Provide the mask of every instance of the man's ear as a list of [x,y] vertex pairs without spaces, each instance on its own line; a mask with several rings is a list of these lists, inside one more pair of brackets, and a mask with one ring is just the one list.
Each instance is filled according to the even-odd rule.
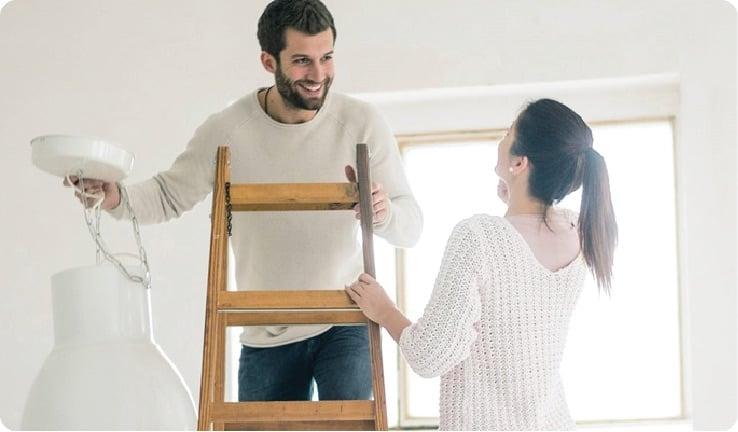
[[261,62],[265,70],[270,73],[275,73],[277,68],[277,60],[274,56],[269,53],[262,51],[260,58]]

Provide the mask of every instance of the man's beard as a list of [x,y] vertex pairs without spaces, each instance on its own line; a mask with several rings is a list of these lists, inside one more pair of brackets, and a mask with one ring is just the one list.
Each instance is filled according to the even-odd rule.
[[[277,89],[285,102],[293,108],[307,110],[316,111],[320,109],[324,103],[330,87],[332,83],[332,78],[328,77],[321,83],[305,80],[291,81],[283,72],[278,64],[275,74],[275,80]],[[322,93],[319,97],[309,98],[304,98],[296,87],[301,84],[311,85],[322,84]]]

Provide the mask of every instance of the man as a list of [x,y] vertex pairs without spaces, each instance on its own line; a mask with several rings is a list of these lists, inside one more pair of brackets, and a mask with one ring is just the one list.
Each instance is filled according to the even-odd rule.
[[[231,146],[231,181],[235,183],[345,182],[344,167],[356,163],[356,143],[367,143],[373,180],[374,232],[399,248],[414,246],[422,229],[422,214],[408,186],[395,140],[386,123],[370,105],[340,94],[328,93],[334,77],[333,52],[336,33],[331,13],[319,0],[275,0],[267,6],[258,23],[262,67],[275,76],[275,85],[253,92],[207,120],[197,131],[184,152],[177,158],[171,168],[142,183],[128,187],[129,199],[140,223],[162,222],[181,215],[206,197],[213,187],[215,153],[218,146]],[[358,208],[355,214],[343,212],[242,212],[233,214],[232,246],[236,261],[235,270],[239,290],[340,289],[362,273],[362,252],[358,242]],[[241,336],[242,348],[239,370],[239,400],[310,400],[315,379],[321,400],[364,399],[371,398],[371,368],[366,327],[319,326],[247,327]],[[115,218],[127,218],[117,185],[91,182],[85,188],[105,190],[104,206]]]

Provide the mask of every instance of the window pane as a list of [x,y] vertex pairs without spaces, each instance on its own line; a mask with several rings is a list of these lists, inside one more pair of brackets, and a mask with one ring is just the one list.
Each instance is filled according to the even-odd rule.
[[[654,418],[677,417],[681,415],[681,359],[680,350],[674,164],[672,128],[670,122],[651,122],[623,125],[601,126],[593,129],[596,149],[604,156],[610,173],[612,198],[619,227],[619,242],[615,257],[614,280],[611,298],[599,294],[592,278],[587,279],[579,304],[573,316],[562,372],[572,413],[577,420]],[[562,204],[570,208],[579,209],[580,193],[575,193]]]
[[[572,414],[578,421],[620,419],[678,417],[681,413],[681,394],[675,203],[673,160],[673,140],[670,122],[633,123],[593,127],[595,146],[605,157],[610,172],[612,195],[620,230],[620,241],[615,257],[616,263],[612,297],[600,296],[589,277],[572,320],[562,373]],[[405,311],[413,321],[420,316],[430,295],[447,239],[455,223],[476,213],[503,214],[505,207],[496,196],[497,179],[493,170],[496,160],[496,142],[488,141],[411,145],[404,153],[409,180],[424,213],[425,223],[424,233],[416,247],[405,251]],[[407,370],[407,417],[438,417],[438,379],[424,379]],[[566,199],[562,206],[579,210],[579,192]]]

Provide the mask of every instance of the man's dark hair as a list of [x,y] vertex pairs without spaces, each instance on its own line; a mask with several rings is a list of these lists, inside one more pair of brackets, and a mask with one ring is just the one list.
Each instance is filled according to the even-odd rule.
[[336,38],[336,31],[332,15],[324,4],[318,0],[273,0],[265,9],[259,20],[257,35],[262,50],[272,55],[279,61],[279,53],[284,49],[286,44],[285,37],[287,28],[291,28],[304,33],[312,35],[322,32],[329,28],[332,30],[334,42]]

